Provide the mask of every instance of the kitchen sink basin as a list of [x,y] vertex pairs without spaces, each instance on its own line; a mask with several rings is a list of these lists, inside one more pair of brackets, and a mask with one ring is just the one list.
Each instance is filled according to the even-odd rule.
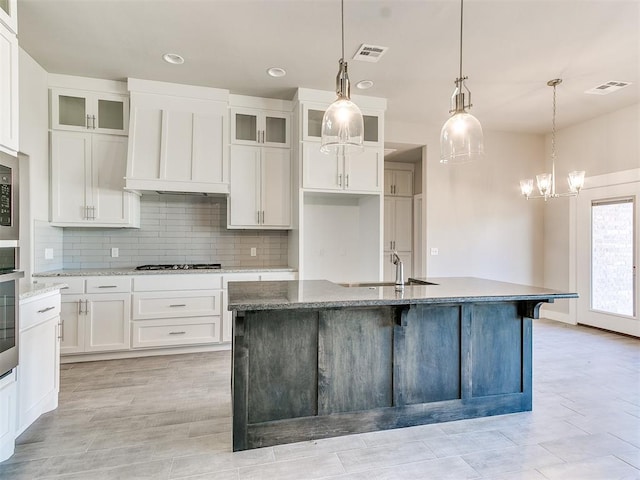
[[[391,286],[396,286],[395,282],[352,282],[350,283],[340,283],[341,286],[348,287],[370,287],[368,288]],[[405,286],[416,285],[438,285],[433,283],[419,280],[409,279],[405,284]]]

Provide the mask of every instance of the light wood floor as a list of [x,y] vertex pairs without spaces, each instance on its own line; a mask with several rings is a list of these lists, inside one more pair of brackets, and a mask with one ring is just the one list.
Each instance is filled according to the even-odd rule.
[[230,429],[230,354],[226,352],[69,364],[62,366],[59,409],[43,416],[19,437],[15,455],[0,465],[0,478],[13,480],[49,478],[87,480],[114,479],[319,479],[473,479],[477,478],[539,480],[640,479],[640,341],[588,328],[567,326],[549,321],[534,321],[534,408],[532,412],[370,433],[232,453]]

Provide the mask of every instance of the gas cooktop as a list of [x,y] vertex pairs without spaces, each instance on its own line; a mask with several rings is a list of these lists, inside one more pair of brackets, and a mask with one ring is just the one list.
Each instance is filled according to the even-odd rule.
[[221,263],[215,263],[213,264],[156,264],[137,266],[134,270],[192,270],[215,269],[221,269]]

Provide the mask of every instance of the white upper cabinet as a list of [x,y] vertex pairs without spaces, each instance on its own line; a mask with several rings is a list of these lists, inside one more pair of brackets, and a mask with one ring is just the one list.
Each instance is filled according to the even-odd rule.
[[60,131],[51,131],[51,221],[53,225],[60,226],[131,227],[139,227],[139,197],[135,193],[124,191],[124,177],[127,148],[127,138],[119,136]]
[[413,172],[409,170],[385,169],[384,172],[384,194],[394,196],[413,196]]
[[51,116],[50,123],[51,129],[58,130],[85,131],[110,134],[126,135],[128,131],[129,111],[129,99],[126,95],[59,88],[52,88],[51,93]]
[[[18,113],[18,40],[14,32],[10,31],[3,23],[0,23],[0,151],[15,155],[19,151],[18,138],[19,119]],[[4,0],[0,0],[0,6]]]
[[13,34],[17,34],[18,31],[17,26],[17,0],[0,0],[0,25],[6,26]]
[[228,202],[228,228],[283,229],[291,228],[291,157],[289,149],[231,145],[231,190]]
[[[322,124],[325,109],[322,105],[305,104],[303,108],[302,118],[303,122],[302,133],[302,141],[315,141],[319,142],[321,138]],[[374,146],[382,145],[383,141],[383,123],[382,114],[363,110],[364,132],[364,141],[365,145]]]
[[230,109],[231,115],[231,143],[235,144],[254,145],[260,145],[274,147],[290,147],[290,114],[285,112],[261,110],[239,107],[233,107]]
[[200,87],[192,87],[131,79],[128,84],[131,91],[131,118],[126,180],[126,188],[131,190],[212,193],[229,193],[228,148],[228,109],[225,91]]
[[350,193],[380,193],[382,189],[383,152],[377,147],[366,147],[362,153],[343,155],[322,153],[319,148],[319,144],[314,142],[303,142],[302,149],[303,178],[302,185],[304,189],[330,191],[342,191]]

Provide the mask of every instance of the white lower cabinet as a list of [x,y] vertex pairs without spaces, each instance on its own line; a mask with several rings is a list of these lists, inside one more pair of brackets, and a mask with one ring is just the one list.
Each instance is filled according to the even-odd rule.
[[221,335],[221,301],[222,295],[220,275],[165,275],[138,277],[134,280],[132,336],[132,348],[150,348],[219,343]]
[[17,400],[16,402],[17,393],[16,370],[14,369],[7,375],[0,380],[0,463],[13,455],[15,447],[17,410]]
[[[131,297],[130,290],[131,279],[127,277],[88,277],[84,279],[69,279],[69,286],[68,293],[63,294],[61,309],[61,354],[71,354],[128,350],[130,346]],[[90,293],[92,292],[110,292],[108,293]]]
[[60,360],[60,295],[57,291],[23,300],[20,304],[19,363],[17,369],[18,403],[17,427],[16,435],[20,435],[27,428],[42,414],[56,408],[58,404]]

